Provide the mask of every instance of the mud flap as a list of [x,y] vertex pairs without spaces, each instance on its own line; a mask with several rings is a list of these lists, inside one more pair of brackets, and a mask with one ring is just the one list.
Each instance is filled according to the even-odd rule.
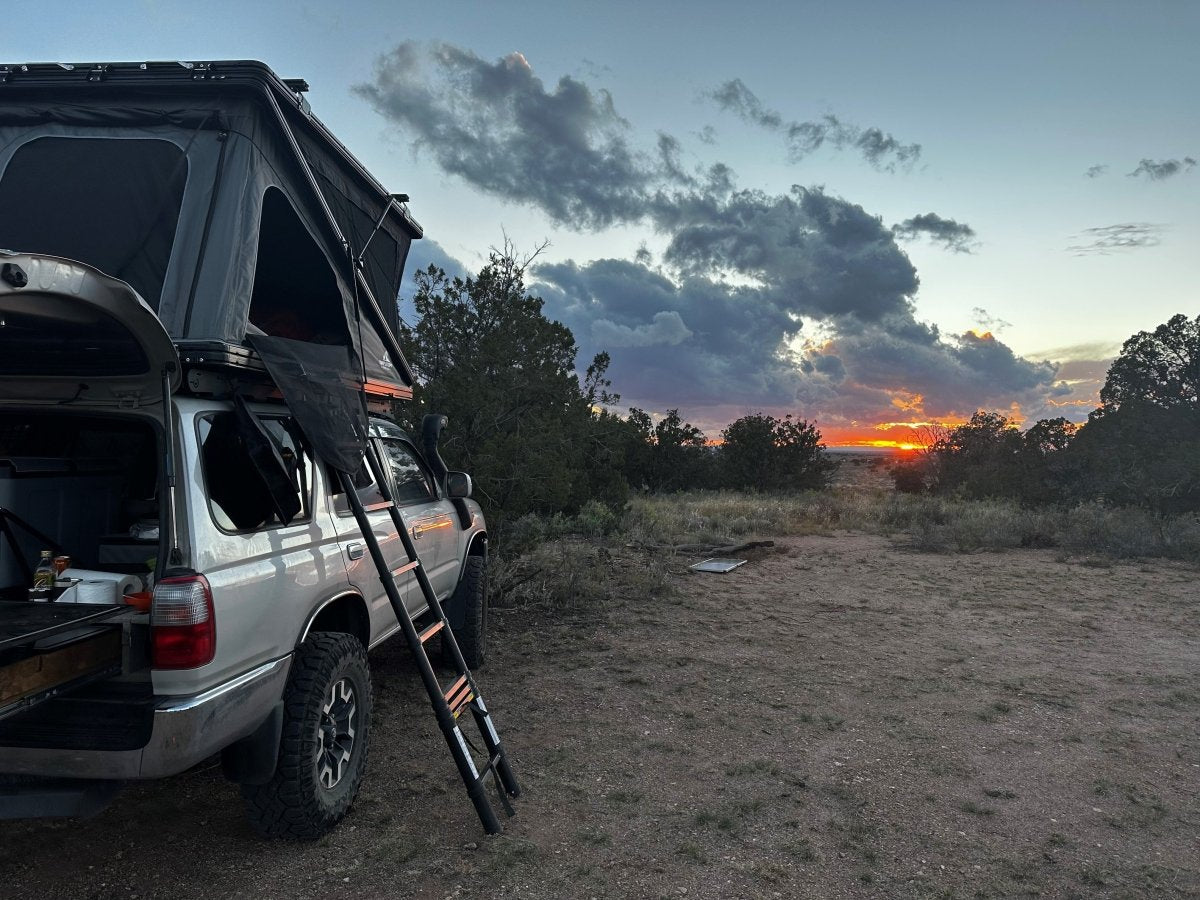
[[278,758],[284,717],[284,704],[282,700],[277,702],[266,719],[253,733],[224,749],[221,754],[222,770],[228,780],[241,784],[261,785],[269,781],[274,774]]

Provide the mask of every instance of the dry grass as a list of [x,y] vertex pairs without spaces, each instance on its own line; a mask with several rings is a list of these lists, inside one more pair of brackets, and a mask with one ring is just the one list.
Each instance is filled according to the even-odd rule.
[[1072,507],[1025,508],[1005,501],[977,501],[845,489],[792,495],[756,495],[727,492],[701,492],[635,498],[627,512],[622,526],[631,543],[645,545],[708,543],[716,546],[750,538],[855,531],[905,538],[916,549],[933,552],[957,552],[1056,547],[1069,556],[1109,558],[1162,557],[1200,563],[1200,518],[1186,516],[1169,519],[1142,510],[1089,504]]

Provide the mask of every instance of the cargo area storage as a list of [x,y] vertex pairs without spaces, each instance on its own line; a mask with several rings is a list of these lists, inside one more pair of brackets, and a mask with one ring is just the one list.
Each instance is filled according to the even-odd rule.
[[[104,573],[133,576],[126,580],[140,590],[157,566],[160,540],[158,441],[153,421],[138,416],[0,409],[0,654],[0,745],[65,749],[134,748],[147,739],[152,693],[146,669],[147,627],[133,624],[147,617],[121,602],[119,584],[96,580]],[[55,602],[29,603],[32,572],[43,549],[71,557],[67,575],[90,571],[92,588],[85,597],[78,585]]]
[[[136,575],[143,580],[152,573],[159,557],[160,514],[157,499],[159,479],[156,431],[152,423],[140,417],[0,410],[0,516],[4,517],[5,540],[0,541],[0,600],[26,600],[40,550],[52,549],[71,558],[71,568]],[[34,530],[55,541],[54,547],[44,546]]]

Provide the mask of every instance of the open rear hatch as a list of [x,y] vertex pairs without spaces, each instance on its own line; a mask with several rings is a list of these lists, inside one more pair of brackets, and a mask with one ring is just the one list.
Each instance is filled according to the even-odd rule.
[[0,402],[69,404],[78,407],[142,407],[162,403],[164,392],[171,393],[179,386],[180,370],[176,348],[154,312],[129,285],[85,264],[53,256],[0,251]]

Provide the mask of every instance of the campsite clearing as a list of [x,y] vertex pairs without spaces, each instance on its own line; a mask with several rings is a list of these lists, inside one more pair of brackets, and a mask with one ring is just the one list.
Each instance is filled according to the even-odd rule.
[[[686,574],[684,558],[669,562],[673,591],[661,600],[622,595],[581,608],[496,610],[490,661],[480,677],[525,791],[504,836],[485,838],[450,764],[404,647],[390,644],[372,657],[377,697],[371,763],[357,805],[338,830],[314,844],[267,843],[251,834],[215,761],[172,779],[135,786],[91,821],[0,822],[0,857],[8,898],[412,897],[813,897],[1186,896],[1200,892],[1200,625],[1196,570],[1164,561],[1082,565],[1045,550],[951,556],[921,554],[881,537],[840,533],[782,539],[728,575]],[[646,561],[617,551],[608,565],[633,570]]]

